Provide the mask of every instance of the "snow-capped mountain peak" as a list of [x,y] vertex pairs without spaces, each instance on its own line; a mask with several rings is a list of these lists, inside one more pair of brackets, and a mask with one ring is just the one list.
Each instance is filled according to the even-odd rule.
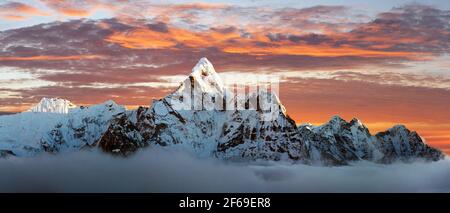
[[359,127],[365,127],[363,123],[358,119],[357,118],[353,118],[350,122],[350,123],[352,126],[355,125]]
[[84,106],[78,107],[78,108],[71,111],[72,112],[75,114],[79,112],[84,112],[84,113],[88,112],[93,115],[100,114],[107,112],[110,112],[115,113],[120,111],[121,112],[126,110],[124,106],[119,105],[113,101],[111,99],[100,104],[89,106]]
[[328,132],[331,134],[342,131],[344,129],[351,129],[353,128],[363,130],[364,134],[369,131],[368,129],[359,119],[355,118],[348,122],[344,119],[341,117],[337,115],[335,115],[327,122],[320,126],[313,128],[317,131]]
[[57,98],[47,98],[45,97],[41,99],[41,100],[38,104],[30,108],[28,111],[33,112],[39,112],[60,113],[68,113],[70,109],[76,108],[77,106],[69,101],[65,99]]
[[[310,164],[345,165],[351,161],[362,160],[383,163],[390,163],[397,160],[410,161],[416,158],[435,161],[442,159],[445,155],[439,150],[426,145],[418,133],[412,132],[402,125],[398,125],[386,131],[372,135],[362,122],[355,118],[348,122],[338,116],[334,116],[326,123],[320,126],[315,126],[308,124],[298,126],[287,114],[276,93],[260,90],[241,100],[237,94],[229,93],[211,64],[206,58],[202,58],[177,90],[164,98],[154,101],[150,107],[141,107],[136,110],[128,110],[112,101],[107,101],[101,104],[77,108],[67,100],[55,98],[45,98],[29,111],[42,112],[61,112],[59,113],[21,113],[14,115],[0,117],[0,151],[5,150],[13,155],[24,156],[42,152],[59,152],[98,147],[105,152],[127,156],[142,148],[149,146],[176,146],[191,151],[201,157],[213,156],[225,160],[278,160],[299,161]],[[259,97],[256,109],[227,107],[240,103],[250,106],[249,97]],[[260,106],[267,102],[271,107],[269,111]],[[228,106],[222,110],[214,106]]]
[[224,89],[224,85],[220,77],[216,72],[212,64],[207,58],[203,57],[198,62],[194,67],[192,70],[192,72],[189,77],[194,81],[196,85],[202,92],[206,92],[210,93],[216,91],[222,93]]
[[400,131],[403,131],[407,129],[406,126],[402,125],[396,125],[387,130],[390,131],[398,131],[396,132]]
[[203,71],[209,73],[215,73],[215,70],[211,62],[205,57],[202,57],[193,68],[192,71],[192,73],[201,72]]
[[216,72],[210,61],[206,58],[201,58],[194,67],[189,75],[174,92],[163,99],[175,109],[193,109],[197,110],[207,108],[214,108],[216,101],[223,100],[224,94],[226,93],[224,85],[220,77]]
[[319,126],[315,129],[330,129],[335,130],[335,131],[340,129],[343,125],[347,123],[344,119],[337,115],[336,115],[332,117],[331,117],[329,121],[325,123],[320,126]]
[[338,115],[336,115],[332,117],[331,118],[329,122],[330,123],[339,123],[345,121],[343,118]]

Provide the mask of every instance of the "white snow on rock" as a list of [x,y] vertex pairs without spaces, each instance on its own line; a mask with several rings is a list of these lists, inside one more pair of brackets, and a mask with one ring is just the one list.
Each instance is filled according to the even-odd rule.
[[[236,98],[227,90],[212,64],[205,58],[201,58],[189,75],[174,92],[159,100],[154,100],[151,106],[128,111],[112,101],[88,107],[76,107],[67,100],[55,98],[45,98],[28,112],[5,116],[0,116],[0,152],[21,156],[29,156],[41,152],[59,153],[93,147],[98,147],[107,152],[127,156],[142,148],[155,146],[176,147],[189,151],[199,157],[214,157],[225,160],[249,161],[258,160],[291,161],[310,164],[333,165],[346,165],[353,161],[364,160],[381,163],[390,163],[399,160],[408,162],[417,158],[436,161],[445,157],[441,151],[427,146],[416,132],[412,132],[403,126],[397,126],[373,136],[360,120],[354,119],[348,122],[336,115],[330,121],[320,126],[306,124],[297,126],[294,120],[289,117],[279,98],[273,92],[259,91],[245,97],[242,101],[250,104],[250,97],[260,97],[255,109],[226,110],[214,108],[213,104],[230,106]],[[260,104],[265,104],[265,100],[275,100],[271,103],[276,110],[269,109],[271,119],[262,119],[269,114]],[[194,100],[187,102],[184,98],[193,96]],[[202,102],[206,98],[214,101]]]
[[224,84],[211,63],[207,58],[201,58],[197,64],[194,67],[191,72],[175,91],[164,98],[175,109],[193,110],[212,109],[216,109],[217,104],[223,103],[223,98],[226,92],[225,89]]
[[219,76],[216,72],[213,66],[209,60],[204,57],[199,60],[199,61],[192,70],[192,72],[190,76],[194,77],[196,81],[200,86],[201,90],[204,92],[217,92],[222,93],[224,88],[224,84]]
[[51,128],[57,125],[57,123],[64,119],[66,114],[54,113],[43,113],[24,112],[16,114],[0,116],[0,150],[8,150],[18,156],[28,156],[33,155],[39,152],[41,148],[40,145],[40,138],[48,132],[49,132]]
[[38,104],[30,108],[28,111],[33,112],[41,112],[60,113],[69,113],[70,110],[77,107],[76,105],[67,100],[59,98],[47,98],[45,97],[41,99],[41,100]]
[[7,150],[18,156],[31,156],[43,151],[56,152],[54,151],[78,150],[86,146],[90,146],[98,140],[106,130],[114,116],[125,112],[125,107],[118,105],[112,101],[108,101],[104,103],[96,105],[84,107],[77,107],[66,100],[55,98],[45,98],[34,108],[35,111],[29,111],[11,115],[0,116],[0,150]]

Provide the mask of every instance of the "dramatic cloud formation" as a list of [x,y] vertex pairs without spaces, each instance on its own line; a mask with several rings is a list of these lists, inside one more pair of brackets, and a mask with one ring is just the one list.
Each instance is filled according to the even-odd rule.
[[[120,0],[112,0],[108,1],[104,0],[39,0],[46,4],[46,5],[59,13],[67,16],[78,17],[83,17],[88,16],[94,13],[95,11],[100,9],[113,10],[115,9],[115,4],[122,1]],[[127,3],[124,0],[123,3]]]
[[350,166],[338,167],[326,167],[276,163],[263,163],[254,165],[221,162],[215,159],[198,159],[185,152],[171,150],[151,149],[146,149],[135,155],[125,159],[95,152],[89,152],[67,153],[63,155],[43,155],[32,158],[9,158],[0,160],[0,169],[9,172],[0,176],[0,192],[7,192],[450,192],[450,160],[445,160],[432,163],[422,163],[382,165],[365,162],[360,162]]
[[[204,48],[212,47],[220,49],[222,52],[255,55],[293,55],[329,57],[344,56],[375,57],[395,57],[418,58],[419,51],[396,51],[385,48],[378,48],[379,44],[374,42],[375,48],[370,45],[371,39],[366,40],[360,35],[356,35],[352,32],[346,32],[336,33],[337,30],[324,30],[329,34],[317,34],[308,32],[308,29],[323,29],[323,26],[312,26],[315,19],[321,19],[321,14],[327,14],[347,9],[343,7],[329,7],[321,6],[312,8],[275,11],[259,11],[255,8],[245,8],[257,14],[266,21],[264,17],[271,17],[269,24],[263,24],[260,19],[251,25],[241,24],[231,27],[227,27],[228,22],[213,23],[213,28],[205,29],[185,29],[174,26],[170,18],[168,23],[161,22],[156,26],[163,27],[163,31],[145,25],[123,32],[115,33],[107,38],[107,41],[120,44],[124,47],[140,49],[157,49]],[[224,12],[235,11],[238,16],[242,15],[241,8],[225,7],[224,11],[215,12],[215,16]],[[301,22],[297,20],[296,17],[301,17]],[[409,40],[404,40],[414,42],[414,37]],[[325,19],[319,23],[327,23]],[[357,27],[353,32],[359,32]],[[238,20],[245,19],[239,16]],[[212,7],[217,11],[217,7]],[[334,25],[332,22],[327,24]],[[184,21],[190,23],[193,21]],[[363,42],[369,42],[364,45]]]
[[0,17],[5,19],[14,20],[21,20],[25,19],[29,16],[48,16],[49,14],[38,9],[32,6],[17,2],[7,2],[3,4],[0,4]]
[[449,34],[450,36],[449,25],[450,11],[446,11],[422,5],[409,5],[404,7],[395,8],[391,11],[379,14],[375,20],[356,29],[351,32],[353,36],[352,40],[362,46],[373,46],[377,49],[382,49],[392,51],[409,51],[430,52],[438,54],[448,53],[450,49]]
[[[334,14],[340,14],[348,9],[344,7],[320,6],[309,8],[299,9],[263,10],[258,8],[212,7],[215,11],[211,15],[222,21],[218,23],[208,23],[215,28],[203,29],[198,22],[184,20],[183,22],[198,24],[187,29],[179,28],[174,25],[178,17],[167,18],[164,24],[164,31],[157,30],[145,26],[113,34],[107,40],[121,45],[128,48],[152,49],[175,48],[179,49],[184,47],[201,48],[213,47],[218,48],[224,52],[259,55],[300,55],[321,56],[400,57],[407,57],[417,59],[425,59],[431,55],[425,53],[447,53],[449,49],[448,32],[449,11],[444,11],[421,5],[409,5],[401,8],[396,8],[389,12],[379,14],[376,19],[367,23],[348,23],[344,20],[330,22],[322,16],[330,15],[335,18]],[[231,11],[234,13],[236,19],[243,20],[242,16],[250,13],[258,14],[258,18],[250,15],[250,19],[255,20],[252,24],[236,24],[229,27],[230,22],[218,18]],[[348,30],[324,30],[324,23],[333,26],[347,24]],[[194,7],[191,10],[209,10],[212,8]],[[219,31],[220,27],[225,30]],[[265,18],[270,17],[270,21]]]
[[51,55],[47,56],[40,56],[20,57],[0,57],[0,61],[44,61],[63,60],[78,60],[93,59],[97,59],[102,58],[101,56],[97,55],[86,55],[66,56],[60,56]]

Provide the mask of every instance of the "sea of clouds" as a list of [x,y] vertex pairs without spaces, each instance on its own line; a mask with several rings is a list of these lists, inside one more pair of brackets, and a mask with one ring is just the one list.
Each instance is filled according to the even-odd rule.
[[331,167],[312,166],[297,164],[274,162],[263,162],[250,164],[225,162],[215,159],[198,158],[188,153],[177,150],[155,149],[146,149],[128,158],[116,157],[96,151],[86,151],[53,155],[45,154],[30,158],[20,158],[12,157],[0,160],[0,192],[450,192],[450,159],[429,163],[419,162],[408,164],[400,163],[385,165],[366,162],[358,162],[349,166]]

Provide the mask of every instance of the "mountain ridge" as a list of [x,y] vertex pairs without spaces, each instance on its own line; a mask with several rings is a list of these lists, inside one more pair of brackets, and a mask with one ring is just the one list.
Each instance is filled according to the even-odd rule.
[[[0,135],[0,150],[3,155],[34,155],[41,152],[49,152],[56,153],[97,147],[108,153],[116,155],[128,156],[142,148],[156,146],[173,147],[181,147],[201,157],[214,157],[225,160],[250,161],[263,159],[267,160],[299,162],[309,164],[334,165],[346,165],[352,161],[365,160],[380,163],[391,163],[398,160],[408,162],[418,158],[430,161],[442,160],[445,155],[440,151],[427,145],[416,132],[408,130],[405,126],[397,125],[385,131],[372,135],[369,130],[362,122],[355,118],[348,122],[338,116],[334,116],[327,122],[319,126],[307,124],[297,126],[287,113],[275,93],[258,91],[240,100],[227,90],[212,65],[206,58],[201,58],[187,78],[174,92],[153,102],[149,107],[140,107],[135,110],[128,110],[112,101],[87,107],[70,107],[65,100],[61,106],[53,103],[62,100],[44,98],[42,102],[51,104],[37,104],[51,107],[36,107],[43,110],[0,117],[0,133],[7,133],[7,125],[20,120],[33,124],[34,117],[47,117],[50,129],[40,126],[38,131],[32,136],[24,137],[11,134]],[[236,105],[240,101],[250,108],[251,97],[261,97],[265,100],[275,100],[275,106],[268,111],[272,119],[267,120],[267,112],[261,109],[262,102],[258,101],[252,110],[247,109],[229,110],[230,106]],[[193,95],[192,91],[201,94],[201,99]],[[61,112],[50,116],[46,116],[51,112]],[[193,98],[186,104],[186,98]],[[23,132],[28,131],[22,126]],[[29,133],[35,129],[28,129]]]
[[45,97],[41,99],[41,100],[38,104],[30,108],[28,111],[33,112],[40,112],[61,113],[67,113],[72,109],[77,107],[76,105],[72,103],[68,100],[60,98],[47,98]]

